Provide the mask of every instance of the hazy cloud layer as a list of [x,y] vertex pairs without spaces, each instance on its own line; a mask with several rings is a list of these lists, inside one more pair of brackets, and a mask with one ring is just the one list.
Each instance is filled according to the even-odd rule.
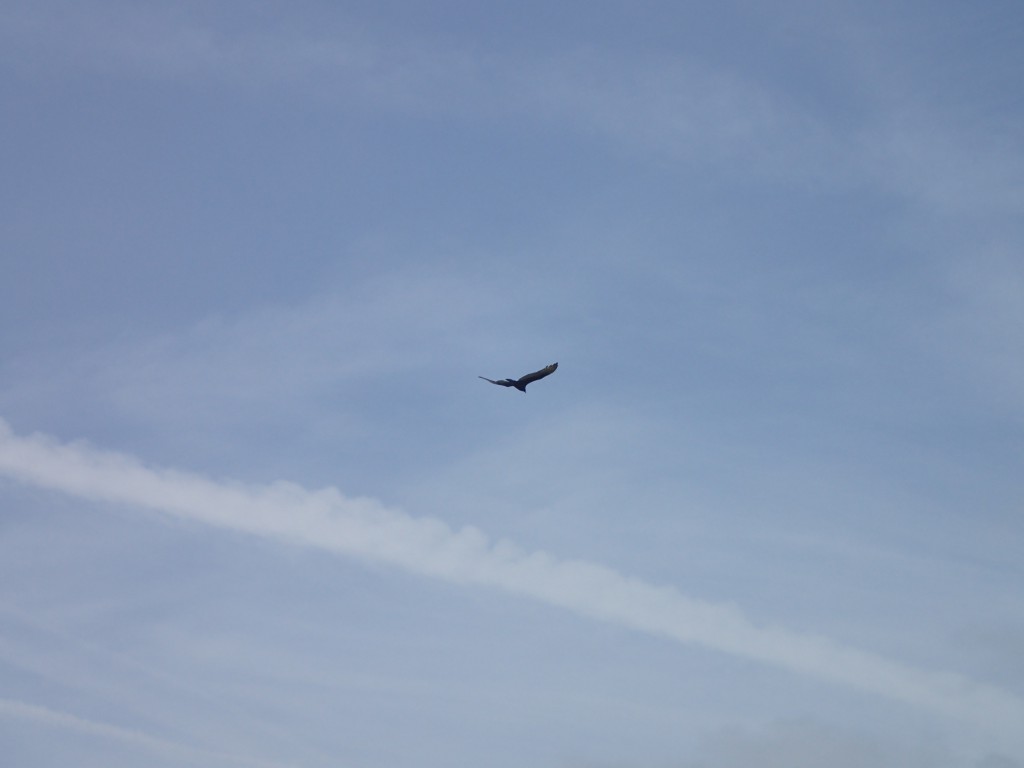
[[111,740],[139,750],[148,757],[154,755],[188,765],[230,765],[251,766],[255,768],[283,768],[284,764],[228,754],[207,751],[140,732],[84,718],[38,705],[0,698],[0,716],[39,724],[51,728],[71,731],[105,740]]
[[1009,693],[958,676],[916,669],[814,637],[771,626],[756,627],[734,606],[714,604],[685,596],[674,588],[651,585],[593,563],[561,560],[544,552],[526,552],[507,541],[492,542],[479,530],[470,526],[455,531],[439,520],[413,517],[365,498],[349,499],[333,488],[312,492],[286,482],[260,488],[214,482],[189,473],[148,468],[131,457],[100,451],[81,444],[61,444],[43,436],[16,437],[4,423],[0,445],[0,469],[9,476],[28,483],[90,499],[147,508],[219,527],[396,565],[413,572],[458,583],[494,586],[568,609],[585,616],[778,665],[791,670],[900,700],[981,727],[1010,742],[1018,739],[1017,725],[1024,720],[1024,702]]
[[[172,746],[309,765],[668,766],[809,763],[1007,768],[1020,759],[1023,613],[1020,446],[1024,424],[1022,82],[1024,13],[1017,3],[846,2],[592,4],[296,0],[292,3],[13,0],[0,5],[0,263],[0,453],[0,687],[7,702],[0,737],[15,763],[133,768],[144,751],[155,765],[176,765]],[[559,373],[522,395],[477,380],[517,375],[557,360]]]
[[[841,64],[828,74],[837,90],[847,89],[848,108],[832,112],[800,90],[781,89],[757,74],[719,66],[675,50],[644,55],[597,48],[583,41],[528,51],[458,46],[445,36],[380,29],[376,23],[340,11],[319,29],[296,23],[265,29],[274,16],[265,9],[238,26],[228,25],[214,9],[150,7],[115,3],[102,14],[71,3],[57,5],[61,12],[15,3],[6,12],[8,61],[31,74],[80,67],[135,78],[195,82],[218,80],[227,88],[299,89],[310,98],[470,121],[515,119],[602,136],[623,144],[628,152],[650,152],[689,164],[742,165],[745,172],[807,184],[852,187],[874,183],[923,206],[987,216],[1021,211],[1024,165],[1012,150],[1012,124],[988,126],[991,141],[980,147],[967,139],[972,127],[960,113],[945,113],[937,100],[913,89],[915,71],[891,52],[892,40],[878,33],[867,16],[836,7],[820,12],[833,27],[824,41]],[[808,24],[804,14],[789,9],[760,19],[771,30]],[[791,66],[812,52],[797,48]],[[950,70],[958,89],[966,73]],[[888,108],[878,120],[879,106]]]

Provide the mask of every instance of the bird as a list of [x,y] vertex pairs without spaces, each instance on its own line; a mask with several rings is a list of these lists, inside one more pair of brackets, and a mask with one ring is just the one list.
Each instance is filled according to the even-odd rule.
[[494,380],[481,376],[478,377],[493,384],[506,387],[514,387],[520,391],[525,393],[527,385],[545,377],[554,372],[559,364],[555,362],[537,371],[527,374],[516,380],[512,379]]

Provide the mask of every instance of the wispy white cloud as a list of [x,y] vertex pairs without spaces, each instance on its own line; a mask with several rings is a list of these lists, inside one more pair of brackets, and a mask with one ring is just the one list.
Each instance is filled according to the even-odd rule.
[[939,740],[909,746],[889,739],[847,728],[828,727],[811,721],[782,721],[754,730],[732,728],[704,737],[698,752],[701,759],[684,763],[685,768],[738,768],[754,765],[764,768],[815,768],[825,765],[835,768],[930,768],[1004,765],[1008,768],[1018,765],[1014,761],[994,755],[986,755],[980,763],[956,754]]
[[680,54],[653,56],[642,51],[616,52],[582,44],[551,50],[481,49],[389,31],[334,14],[324,15],[318,29],[273,23],[257,17],[226,20],[196,11],[138,7],[114,2],[102,14],[58,3],[59,13],[28,5],[8,12],[9,45],[7,56],[18,68],[35,73],[69,66],[87,71],[113,72],[130,79],[216,82],[233,89],[261,91],[284,87],[313,99],[379,110],[431,115],[442,114],[472,121],[521,119],[557,130],[604,137],[632,152],[651,153],[687,162],[741,162],[744,174],[761,171],[788,176],[841,177],[855,167],[842,142],[829,135],[826,124],[782,93],[738,72],[729,72],[692,56]]
[[[960,126],[933,104],[913,98],[923,76],[898,57],[891,40],[855,9],[831,9],[801,31],[803,46],[827,48],[844,73],[830,85],[830,98],[811,99],[754,70],[724,66],[681,51],[656,56],[642,50],[615,51],[581,43],[554,50],[481,49],[389,30],[320,9],[320,26],[298,25],[260,16],[220,18],[210,10],[152,8],[114,2],[99,11],[59,3],[13,5],[4,18],[6,58],[18,69],[35,72],[68,68],[116,73],[122,77],[178,81],[196,80],[256,91],[286,87],[288,94],[377,110],[506,122],[510,118],[605,138],[628,150],[690,163],[711,163],[745,176],[758,175],[838,188],[871,184],[945,212],[1019,211],[1021,167],[1012,143],[996,131]],[[786,22],[765,19],[765,24],[805,24],[806,9],[780,11]],[[831,104],[859,93],[857,120]],[[827,13],[841,14],[841,24]]]
[[[327,431],[361,428],[364,412],[350,400],[337,403],[339,393],[357,387],[386,371],[391,377],[435,375],[448,361],[466,358],[465,350],[487,347],[484,340],[505,309],[508,300],[480,281],[435,270],[429,276],[414,269],[393,269],[386,278],[367,277],[321,291],[305,302],[267,304],[243,311],[207,316],[184,328],[157,334],[133,333],[131,329],[86,349],[34,349],[26,356],[13,355],[5,362],[0,397],[8,411],[25,413],[44,395],[51,403],[74,387],[73,400],[90,402],[91,413],[111,412],[138,424],[166,420],[185,426],[181,436],[203,435],[212,423],[279,422],[283,415]],[[334,402],[328,413],[297,415],[311,403]]]
[[932,334],[932,345],[947,348],[955,343],[959,354],[953,362],[984,389],[986,401],[1000,407],[1000,417],[1013,419],[1018,425],[1024,421],[1024,369],[1019,352],[1019,341],[1024,330],[1024,311],[1019,300],[1024,287],[1024,270],[1016,253],[1011,256],[1009,246],[986,249],[979,248],[973,259],[952,266],[948,273],[949,291],[955,296],[941,334]]
[[466,63],[458,53],[425,48],[411,39],[397,45],[384,44],[367,34],[362,24],[333,14],[321,15],[319,29],[299,27],[257,13],[219,18],[215,9],[152,7],[114,1],[87,10],[58,0],[40,5],[14,3],[3,12],[6,47],[2,55],[15,69],[31,73],[58,73],[70,67],[116,75],[127,79],[218,82],[236,88],[259,90],[278,87],[298,88],[308,96],[352,98],[362,96],[388,106],[426,106],[444,90],[460,91],[468,85],[458,76]]
[[435,273],[429,276],[400,274],[317,295],[299,306],[269,306],[237,316],[210,316],[184,331],[113,348],[97,369],[98,385],[129,410],[148,407],[140,399],[186,397],[194,404],[200,395],[195,382],[202,381],[202,390],[224,404],[237,399],[276,401],[303,393],[319,394],[345,380],[358,379],[384,371],[405,374],[437,356],[439,342],[453,346],[462,343],[473,324],[484,320],[488,312],[483,303],[493,297],[472,280]]
[[814,678],[902,701],[973,725],[1019,748],[1019,723],[1024,721],[1024,699],[957,674],[922,670],[836,643],[826,638],[753,623],[737,607],[688,597],[673,587],[653,585],[595,563],[560,559],[542,551],[527,552],[507,540],[492,541],[475,526],[456,530],[437,519],[414,517],[369,498],[349,498],[333,488],[313,491],[288,483],[254,486],[214,481],[191,473],[147,467],[133,457],[99,450],[82,443],[62,443],[43,435],[19,436],[0,420],[0,473],[22,482],[84,498],[145,508],[196,522],[404,568],[411,572],[460,584],[492,586],[634,630],[699,645],[785,668]]
[[284,764],[206,750],[153,736],[140,731],[116,726],[38,705],[0,697],[0,717],[13,718],[30,721],[51,728],[66,730],[117,742],[190,765],[243,765],[258,768],[283,768]]

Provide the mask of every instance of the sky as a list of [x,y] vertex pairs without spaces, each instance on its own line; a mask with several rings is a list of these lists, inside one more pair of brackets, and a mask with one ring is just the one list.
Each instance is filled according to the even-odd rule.
[[[1018,2],[525,2],[8,0],[0,6],[0,487],[0,749],[12,768],[172,766],[670,768],[1024,768],[1024,155],[1024,8]],[[478,379],[516,377],[558,361],[557,372],[520,393]]]

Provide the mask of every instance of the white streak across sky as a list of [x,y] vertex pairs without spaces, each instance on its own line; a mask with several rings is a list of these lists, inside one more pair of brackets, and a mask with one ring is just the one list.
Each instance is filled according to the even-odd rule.
[[285,768],[284,764],[201,750],[189,746],[159,738],[134,730],[114,726],[36,705],[0,698],[0,716],[20,719],[110,740],[145,750],[176,761],[183,761],[188,765],[246,765],[255,768]]
[[84,443],[62,443],[44,435],[18,436],[0,419],[0,475],[38,487],[92,500],[148,509],[219,528],[246,533],[390,565],[457,584],[496,587],[620,626],[760,661],[822,680],[894,699],[988,730],[993,736],[1013,742],[1019,739],[1019,724],[1024,722],[1024,701],[1010,693],[957,674],[915,668],[817,636],[754,623],[734,606],[690,598],[674,587],[654,585],[591,562],[559,559],[545,552],[528,552],[506,540],[492,541],[475,526],[455,530],[440,520],[414,517],[368,498],[348,498],[334,488],[312,491],[290,483],[256,486],[214,481],[192,473],[149,467],[127,455],[99,450]]

